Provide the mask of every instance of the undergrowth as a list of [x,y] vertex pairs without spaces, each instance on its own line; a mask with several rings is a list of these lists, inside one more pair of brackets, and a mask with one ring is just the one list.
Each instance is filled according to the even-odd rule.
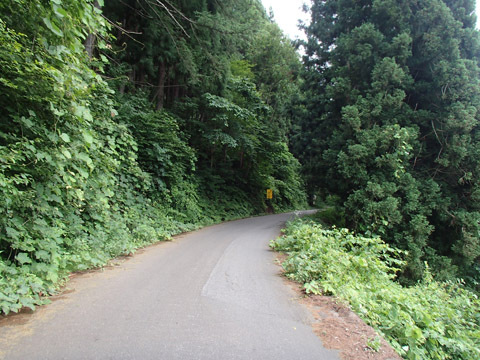
[[[189,98],[193,105],[200,105],[196,114],[188,111],[183,118],[166,109],[156,111],[149,94],[131,83],[122,90],[105,72],[113,39],[106,19],[92,1],[69,0],[59,1],[0,1],[0,151],[0,313],[18,312],[22,307],[34,308],[56,291],[70,272],[104,266],[111,259],[152,243],[168,239],[175,234],[210,224],[260,213],[266,209],[264,190],[271,188],[276,194],[270,205],[277,212],[301,204],[305,197],[299,173],[300,165],[288,150],[283,136],[270,137],[271,117],[263,113],[263,101],[253,85],[238,88],[230,100],[212,95],[213,103],[205,103],[205,95]],[[96,50],[89,56],[85,50],[85,38],[95,33]],[[251,111],[233,103],[235,99],[252,107]],[[210,138],[215,134],[231,141],[226,143]],[[256,102],[242,94],[249,89]],[[188,128],[196,121],[199,128]]]
[[[204,226],[255,215],[262,211],[245,201],[242,196],[237,195],[222,194],[223,201],[212,201],[204,196],[192,195],[188,198],[189,204],[198,212],[194,215],[171,208],[161,203],[152,203],[149,198],[136,199],[128,210],[124,209],[118,213],[109,213],[109,224],[98,224],[93,228],[83,232],[76,228],[78,237],[69,239],[69,244],[56,244],[49,252],[40,249],[32,252],[18,251],[11,255],[14,260],[5,260],[0,258],[0,313],[7,314],[18,311],[25,307],[35,310],[36,306],[48,303],[48,296],[55,294],[64,283],[71,272],[103,267],[112,259],[122,255],[133,254],[138,249],[160,241],[168,241],[173,235],[197,229]],[[45,231],[52,232],[52,227],[46,227]],[[49,256],[43,262],[41,256]],[[286,208],[279,210],[290,210]]]
[[402,259],[407,254],[389,246],[379,238],[368,238],[356,235],[346,229],[325,229],[310,220],[297,219],[289,224],[284,235],[270,244],[273,249],[288,253],[288,259],[283,263],[287,276],[303,284],[307,293],[333,295],[349,303],[351,308],[387,339],[396,351],[406,359],[435,359],[476,360],[480,358],[480,302],[477,295],[464,287],[461,280],[454,282],[443,282],[435,281],[428,269],[422,281],[411,287],[405,287],[395,281],[397,272],[406,265]]

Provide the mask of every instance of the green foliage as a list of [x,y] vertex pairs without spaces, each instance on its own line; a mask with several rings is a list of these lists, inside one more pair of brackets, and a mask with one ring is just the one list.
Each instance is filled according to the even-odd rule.
[[345,219],[343,210],[334,207],[330,207],[325,209],[319,210],[316,216],[319,220],[328,226],[345,227]]
[[136,141],[138,161],[142,169],[150,174],[158,192],[166,191],[181,182],[195,170],[195,151],[186,144],[186,135],[180,131],[177,119],[166,111],[155,111],[148,102],[142,91],[134,94],[124,94],[118,96],[118,114],[117,121],[128,126]]
[[304,81],[306,109],[293,137],[295,150],[304,166],[309,189],[339,196],[345,212],[346,226],[359,232],[379,235],[391,244],[409,251],[407,267],[402,276],[404,281],[415,281],[422,278],[426,259],[443,278],[455,278],[459,271],[464,274],[477,262],[480,255],[480,214],[476,197],[479,176],[478,135],[480,100],[479,66],[479,34],[475,27],[474,1],[455,2],[434,0],[393,2],[389,0],[369,1],[312,1],[312,24],[306,28],[307,36]]
[[[407,359],[478,359],[480,355],[480,301],[477,295],[465,289],[462,282],[441,282],[433,280],[427,265],[424,278],[414,286],[404,287],[395,281],[398,272],[406,263],[401,259],[406,254],[389,246],[379,238],[371,238],[356,235],[346,229],[335,229],[327,230],[310,221],[298,219],[288,225],[284,236],[270,243],[275,250],[287,252],[289,256],[283,265],[289,277],[303,284],[307,293],[334,295],[348,302],[353,310],[387,339],[397,352]],[[370,346],[375,347],[375,341],[370,341]]]
[[[290,119],[289,108],[298,89],[296,76],[300,63],[292,45],[283,36],[277,26],[268,20],[260,2],[256,0],[226,1],[220,6],[204,1],[189,3],[177,1],[168,3],[170,14],[145,1],[111,2],[105,6],[105,14],[111,19],[137,28],[138,35],[128,36],[121,34],[113,45],[115,62],[107,69],[114,79],[111,84],[118,86],[119,117],[131,130],[139,145],[139,161],[142,169],[150,174],[176,210],[184,214],[187,209],[179,210],[174,203],[176,198],[169,192],[187,177],[194,182],[188,189],[193,189],[195,208],[205,209],[204,204],[217,204],[223,218],[237,208],[242,215],[262,211],[269,207],[279,211],[304,204],[303,184],[298,174],[299,166],[285,145]],[[173,164],[172,169],[180,170],[182,164],[193,162],[194,166],[188,166],[167,179],[165,175],[165,164]],[[267,188],[275,188],[275,197],[272,204],[265,204],[264,193]],[[167,128],[162,121],[171,116],[179,129]],[[207,212],[206,217],[218,218],[215,212]],[[249,198],[248,211],[241,204]],[[172,140],[171,134],[176,134],[181,143]],[[150,18],[144,17],[144,10],[149,8]],[[154,109],[164,108],[160,116]],[[210,184],[216,184],[212,190]]]
[[251,81],[255,80],[255,75],[252,69],[255,66],[246,60],[235,60],[231,62],[231,72],[234,77],[241,78],[245,78]]
[[376,338],[369,338],[366,345],[371,349],[376,352],[377,352],[380,350],[381,346],[381,338],[378,336],[374,337]]
[[344,228],[346,223],[345,214],[344,210],[341,203],[341,199],[337,196],[328,195],[324,201],[317,202],[315,205],[320,208],[315,214],[310,216],[320,223],[330,227],[333,226],[341,228]]
[[[1,106],[4,110],[0,120],[0,174],[1,188],[0,269],[2,281],[1,306],[3,312],[16,311],[23,306],[32,307],[43,302],[41,296],[52,293],[68,272],[103,265],[112,257],[131,252],[137,247],[166,238],[181,229],[166,218],[144,195],[151,183],[151,178],[138,167],[135,141],[125,126],[115,123],[112,118],[115,114],[110,90],[98,75],[88,68],[80,40],[66,37],[61,45],[55,45],[57,29],[42,16],[51,11],[63,13],[57,8],[32,8],[18,1],[15,16],[30,16],[40,30],[35,34],[20,34],[1,21],[0,26],[2,45],[0,50],[2,99]],[[69,2],[71,6],[85,6],[79,17],[92,10],[90,4]],[[70,11],[71,22],[63,22],[62,31],[68,32],[68,26],[78,26]],[[90,25],[99,25],[82,19],[76,19]]]
[[[134,252],[138,248],[157,241],[168,239],[174,234],[204,225],[260,213],[267,209],[263,193],[268,186],[275,189],[274,209],[278,211],[304,204],[303,184],[299,176],[299,164],[285,145],[287,128],[271,118],[272,108],[264,101],[272,95],[263,90],[265,78],[252,61],[251,37],[270,25],[259,2],[255,0],[230,1],[219,4],[208,1],[170,1],[165,7],[145,1],[37,1],[17,0],[0,3],[0,195],[0,311],[4,313],[44,303],[45,296],[56,291],[69,272],[105,265],[113,257]],[[296,52],[284,41],[277,44],[292,59]],[[288,111],[274,108],[285,123]],[[283,64],[282,71],[287,71],[289,64]],[[293,84],[294,78],[282,81]]]

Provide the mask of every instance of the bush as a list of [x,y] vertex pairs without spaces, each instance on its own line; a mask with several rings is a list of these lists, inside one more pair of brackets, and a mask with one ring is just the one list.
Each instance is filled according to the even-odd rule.
[[335,229],[327,230],[312,222],[303,220],[296,220],[288,225],[284,236],[270,243],[273,249],[287,252],[289,256],[283,265],[288,277],[302,283],[307,293],[334,295],[348,302],[353,310],[387,339],[397,352],[407,359],[454,359],[475,360],[480,358],[480,302],[477,295],[465,288],[460,280],[455,282],[444,282],[434,281],[428,267],[422,281],[411,287],[404,287],[395,281],[397,273],[406,263],[400,258],[406,254],[387,245],[379,238],[368,238],[356,235],[345,229]]

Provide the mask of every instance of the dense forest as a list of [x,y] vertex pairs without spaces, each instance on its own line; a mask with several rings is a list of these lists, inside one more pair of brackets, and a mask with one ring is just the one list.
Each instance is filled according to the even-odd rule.
[[426,268],[425,260],[439,279],[453,279],[459,276],[469,280],[469,285],[476,286],[479,280],[480,232],[480,135],[479,130],[480,89],[479,74],[480,48],[479,33],[476,29],[475,2],[471,0],[441,1],[340,0],[336,1],[312,1],[311,22],[306,28],[304,91],[306,112],[295,125],[294,152],[303,164],[309,189],[328,199],[332,209],[326,216],[332,223],[366,234],[378,235],[395,247],[408,251],[407,264],[401,279],[410,284],[421,278]]
[[[111,258],[156,241],[167,239],[173,234],[219,221],[306,206],[306,197],[300,175],[300,164],[288,150],[287,136],[299,91],[300,61],[291,43],[267,15],[258,0],[175,0],[156,1],[148,0],[104,1],[65,0],[39,1],[19,0],[0,3],[0,250],[0,309],[6,313],[41,303],[43,296],[53,292],[69,272],[103,265]],[[274,199],[265,200],[265,189],[273,189]]]
[[[104,266],[111,259],[182,232],[225,220],[307,207],[309,203],[321,209],[314,220],[295,220],[271,246],[289,254],[284,263],[286,275],[302,283],[307,293],[334,295],[343,300],[390,342],[397,352],[408,359],[478,359],[480,344],[479,292],[480,288],[480,41],[473,0],[312,0],[305,6],[312,20],[303,26],[307,40],[290,41],[257,0],[17,0],[0,2],[0,313],[16,312],[25,306],[33,309],[61,287],[70,272]],[[273,189],[273,199],[266,199],[266,189]],[[368,347],[375,349],[376,340],[370,338]]]
[[[256,214],[307,207],[307,196],[316,207],[329,206],[319,214],[323,221],[369,237],[378,236],[405,256],[399,279],[402,285],[413,285],[431,273],[438,280],[464,279],[469,287],[477,290],[480,279],[480,144],[479,139],[480,79],[480,45],[473,0],[408,0],[310,1],[311,22],[303,26],[308,40],[294,42],[286,38],[258,0],[45,0],[39,1],[19,0],[0,3],[0,309],[5,313],[42,303],[44,296],[54,292],[70,272],[104,265],[113,257],[199,226]],[[273,189],[273,199],[265,199],[265,190]]]

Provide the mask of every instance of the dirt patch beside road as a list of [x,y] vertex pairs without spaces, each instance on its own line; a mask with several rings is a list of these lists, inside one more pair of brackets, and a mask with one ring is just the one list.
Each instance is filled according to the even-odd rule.
[[326,296],[318,296],[306,296],[301,300],[312,312],[315,318],[314,331],[321,339],[323,344],[326,348],[339,350],[341,358],[345,360],[400,360],[401,358],[385,340],[380,336],[357,315],[345,305],[341,304],[334,298]]
[[[340,300],[330,296],[310,295],[306,295],[301,285],[289,279],[285,278],[285,282],[294,289],[298,296],[299,302],[303,304],[310,310],[314,317],[313,329],[316,335],[321,339],[324,346],[329,349],[339,350],[341,359],[346,360],[403,360],[393,349],[373,328],[368,325],[346,305],[341,303]],[[279,254],[277,259],[280,265],[286,258],[284,254]],[[282,276],[285,275],[282,268]]]

